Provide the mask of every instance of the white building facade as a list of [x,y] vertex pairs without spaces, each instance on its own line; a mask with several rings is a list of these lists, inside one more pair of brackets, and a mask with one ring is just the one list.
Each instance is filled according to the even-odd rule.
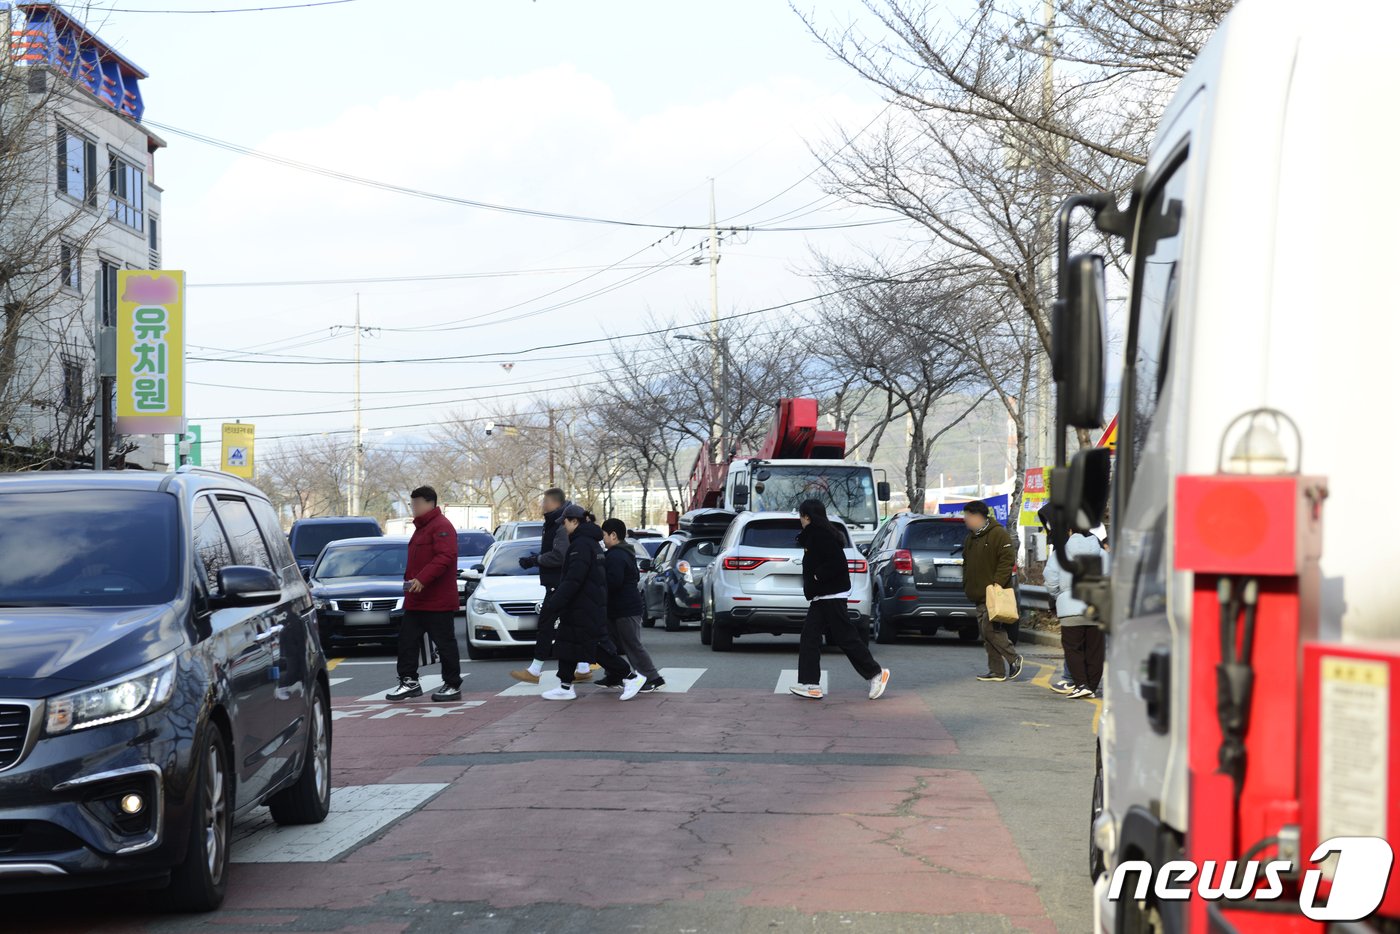
[[93,450],[94,422],[105,426],[110,466],[167,469],[163,436],[116,436],[112,429],[113,384],[102,375],[113,371],[111,336],[117,313],[117,272],[122,269],[161,268],[161,191],[155,180],[155,156],[165,143],[142,124],[144,72],[56,4],[24,2],[0,6],[10,23],[6,78],[22,82],[32,117],[28,129],[25,204],[5,212],[3,236],[19,250],[27,238],[43,244],[35,255],[50,259],[26,285],[29,307],[18,326],[17,351],[11,371],[3,440],[18,449]]

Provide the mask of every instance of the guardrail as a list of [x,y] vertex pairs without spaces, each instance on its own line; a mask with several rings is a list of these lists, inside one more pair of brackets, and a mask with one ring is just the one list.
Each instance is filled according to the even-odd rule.
[[1038,585],[1022,584],[1019,589],[1021,604],[1023,608],[1049,611],[1053,609],[1053,603],[1046,588]]

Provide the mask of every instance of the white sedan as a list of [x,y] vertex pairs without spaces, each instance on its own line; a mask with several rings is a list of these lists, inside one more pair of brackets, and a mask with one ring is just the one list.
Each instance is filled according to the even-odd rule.
[[538,628],[538,609],[546,594],[536,569],[521,569],[519,559],[540,552],[540,540],[499,541],[489,549],[482,562],[480,581],[467,603],[466,622],[468,658],[485,659],[507,650],[517,653],[533,650]]

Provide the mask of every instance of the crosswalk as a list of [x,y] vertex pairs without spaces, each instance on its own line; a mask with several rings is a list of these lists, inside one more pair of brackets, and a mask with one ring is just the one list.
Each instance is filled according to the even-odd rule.
[[[476,679],[471,679],[472,670],[463,671],[463,691],[469,693],[491,692],[500,697],[537,697],[560,685],[557,676],[551,672],[542,673],[539,684],[511,683],[499,690],[494,689],[501,683],[494,678],[486,678],[478,671]],[[732,681],[725,679],[717,685],[713,676],[707,686],[705,677],[712,670],[708,668],[677,668],[660,668],[660,673],[666,683],[660,693],[686,693],[697,687],[733,687]],[[395,683],[383,683],[384,673],[382,664],[379,671],[354,674],[339,668],[329,682],[334,685],[350,683],[352,688],[376,685],[380,688],[359,698],[354,703],[373,703],[383,701],[386,693],[395,687]],[[796,669],[780,670],[772,692],[781,695],[798,683]],[[424,673],[419,679],[425,697],[443,685],[442,675]],[[828,671],[822,670],[820,681],[823,691],[828,690]],[[602,678],[602,671],[597,671],[594,678]],[[506,674],[492,670],[491,674]]]

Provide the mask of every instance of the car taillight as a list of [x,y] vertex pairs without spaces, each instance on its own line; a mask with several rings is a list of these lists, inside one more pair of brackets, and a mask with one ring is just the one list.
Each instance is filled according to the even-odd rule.
[[863,574],[867,572],[868,566],[866,561],[862,559],[850,559],[848,562],[849,573]]
[[778,557],[757,557],[737,556],[735,557],[726,557],[723,562],[724,570],[752,570],[766,563],[773,562],[783,562],[789,559]]
[[914,573],[912,553],[908,550],[901,549],[894,552],[892,564],[895,573],[910,574]]

